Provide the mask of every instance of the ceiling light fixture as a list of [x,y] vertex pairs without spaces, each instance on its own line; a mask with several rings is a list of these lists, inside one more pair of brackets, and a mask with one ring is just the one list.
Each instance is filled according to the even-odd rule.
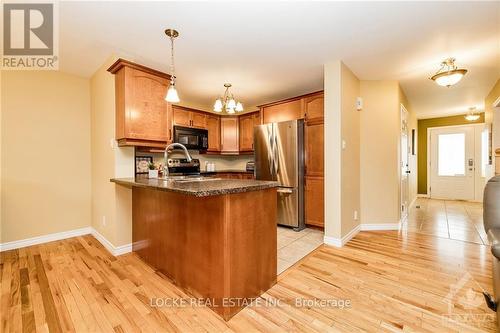
[[479,119],[480,117],[481,116],[477,113],[476,112],[476,107],[471,107],[470,106],[469,111],[465,117],[466,120],[469,121],[475,121]]
[[167,102],[176,103],[180,102],[180,101],[175,85],[175,81],[176,77],[175,77],[174,54],[174,38],[178,37],[179,35],[178,31],[171,29],[166,29],[165,34],[170,38],[171,46],[171,53],[170,74],[171,78],[169,87],[166,94],[165,99]]
[[224,110],[229,114],[234,114],[235,112],[239,112],[243,111],[243,106],[241,102],[237,102],[234,98],[233,94],[229,92],[229,88],[233,86],[229,83],[225,83],[224,86],[226,89],[223,96],[216,99],[213,110],[216,112],[221,112]]
[[458,83],[467,72],[467,69],[458,69],[454,63],[456,59],[454,58],[449,58],[444,60],[441,64],[441,68],[430,79],[434,81],[439,85],[449,87]]

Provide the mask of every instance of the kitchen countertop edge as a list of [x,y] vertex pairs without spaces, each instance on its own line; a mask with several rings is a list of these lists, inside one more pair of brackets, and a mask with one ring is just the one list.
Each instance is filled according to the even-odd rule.
[[[199,182],[172,184],[165,184],[163,181],[156,179],[114,178],[113,177],[110,181],[117,184],[130,187],[135,187],[150,188],[162,191],[166,191],[189,195],[197,197],[203,197],[228,194],[233,194],[261,190],[278,187],[280,183],[273,181],[247,180],[239,180],[225,179],[203,182],[197,183]],[[221,182],[226,185],[219,188],[213,188],[213,185],[217,185],[217,182]],[[234,184],[229,187],[227,184]],[[201,188],[206,185],[206,189]],[[193,188],[189,188],[190,184]]]

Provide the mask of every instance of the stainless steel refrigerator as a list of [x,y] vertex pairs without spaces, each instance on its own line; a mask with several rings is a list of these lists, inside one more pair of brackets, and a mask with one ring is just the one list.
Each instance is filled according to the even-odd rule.
[[296,231],[305,228],[304,215],[304,121],[300,120],[290,121],[254,126],[255,172],[256,180],[270,180],[277,181],[281,184],[278,190],[278,224],[293,227]]

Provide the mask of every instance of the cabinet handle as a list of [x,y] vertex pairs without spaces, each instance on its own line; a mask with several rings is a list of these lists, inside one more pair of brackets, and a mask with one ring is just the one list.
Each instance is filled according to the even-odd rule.
[[172,138],[172,129],[169,129],[169,139],[171,142]]

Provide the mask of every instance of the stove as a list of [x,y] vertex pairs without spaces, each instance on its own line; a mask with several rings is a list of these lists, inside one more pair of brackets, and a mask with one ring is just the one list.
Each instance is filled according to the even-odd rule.
[[200,164],[199,159],[193,159],[190,163],[184,158],[170,158],[167,160],[167,164],[169,175],[200,175]]

